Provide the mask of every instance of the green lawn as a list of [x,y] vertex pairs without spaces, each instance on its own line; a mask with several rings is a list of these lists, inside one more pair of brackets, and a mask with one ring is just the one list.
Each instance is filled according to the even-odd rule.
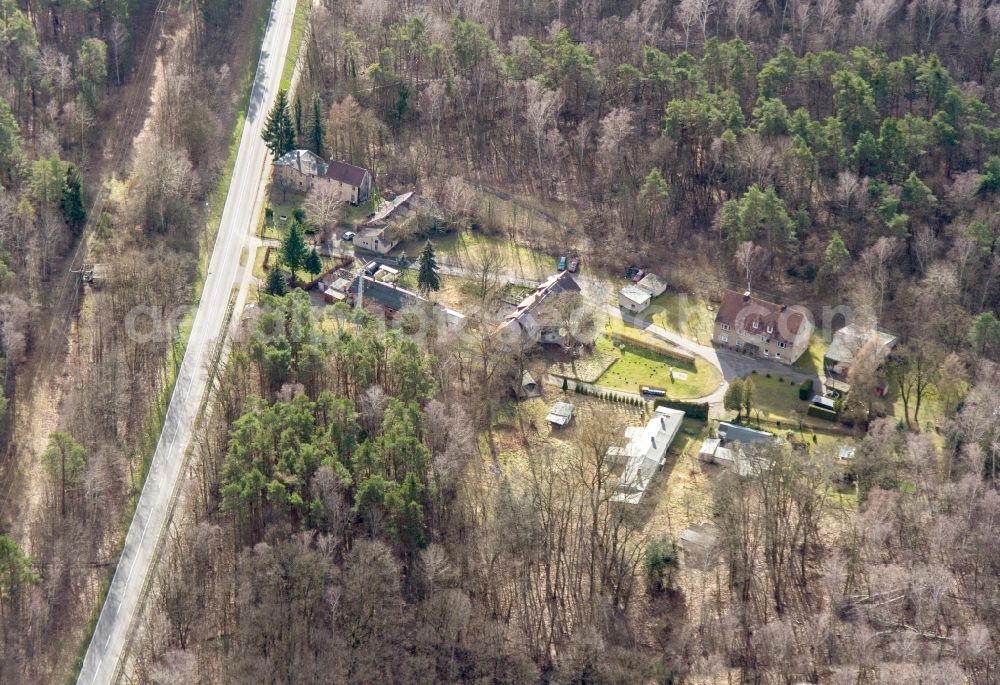
[[[641,386],[653,386],[665,389],[670,397],[676,399],[689,399],[708,395],[718,387],[721,381],[718,371],[706,362],[699,359],[692,363],[671,358],[629,344],[617,345],[604,335],[597,339],[598,352],[615,354],[618,358],[596,383],[605,387],[638,393]],[[672,380],[671,369],[687,374],[687,380]]]
[[310,7],[312,3],[311,0],[298,0],[293,18],[291,34],[281,79],[280,88],[287,90],[290,88],[292,78],[304,36]]
[[761,420],[776,421],[789,424],[796,423],[799,417],[805,418],[809,402],[800,400],[798,394],[800,386],[792,379],[783,377],[777,374],[753,373],[748,378],[752,379],[755,391],[753,415],[755,419],[759,411]]
[[709,303],[705,300],[682,293],[668,291],[652,299],[650,307],[642,314],[645,318],[662,327],[680,334],[689,339],[694,339],[701,344],[708,345],[711,341],[716,311],[708,309]]
[[[264,237],[279,240],[283,237],[285,228],[293,222],[293,213],[296,209],[301,208],[304,200],[304,195],[292,192],[284,193],[272,186],[268,204],[272,208],[273,216],[271,223],[264,222]],[[284,221],[280,220],[281,215],[288,218]]]
[[[840,424],[809,416],[807,412],[810,402],[800,400],[798,394],[800,385],[794,380],[775,373],[752,373],[748,378],[752,378],[755,390],[751,423],[755,427],[758,421],[764,422],[758,426],[763,430],[783,433],[789,430],[797,430],[801,424],[800,438],[809,442],[838,444],[843,441],[844,427]],[[816,435],[815,442],[812,435]]]
[[806,373],[819,375],[823,369],[823,361],[828,345],[819,333],[814,333],[810,341],[810,346],[793,365],[793,368],[801,372]]
[[[471,268],[476,258],[484,249],[496,248],[504,258],[503,271],[512,273],[527,280],[540,281],[556,273],[558,259],[523,246],[519,245],[474,231],[457,231],[444,236],[431,238],[439,264]],[[424,241],[418,239],[401,243],[396,249],[414,257],[422,250]]]
[[680,431],[671,446],[671,450],[679,454],[685,454],[691,451],[695,453],[703,440],[708,437],[708,425],[704,422],[686,418],[682,422],[682,426]]

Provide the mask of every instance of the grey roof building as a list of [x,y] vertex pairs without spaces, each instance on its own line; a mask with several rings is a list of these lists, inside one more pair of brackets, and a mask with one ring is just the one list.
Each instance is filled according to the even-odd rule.
[[546,418],[549,423],[561,427],[566,425],[572,420],[575,409],[574,404],[563,402],[555,402]]
[[652,479],[665,463],[667,451],[679,431],[684,415],[683,411],[665,407],[658,407],[647,425],[638,429],[630,428],[625,432],[629,440],[625,447],[609,450],[609,455],[627,460],[619,481],[618,491],[610,500],[627,504],[639,504]]

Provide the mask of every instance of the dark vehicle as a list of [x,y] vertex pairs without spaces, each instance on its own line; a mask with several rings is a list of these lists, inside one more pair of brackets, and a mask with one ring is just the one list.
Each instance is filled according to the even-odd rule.
[[646,396],[659,397],[665,397],[667,393],[662,389],[643,386],[641,388],[641,394]]
[[578,258],[574,258],[570,260],[568,267],[568,271],[575,274],[578,270],[580,262]]
[[560,272],[566,270],[567,260],[565,256],[560,256],[558,264],[558,269]]
[[627,268],[626,273],[626,278],[631,279],[639,272],[639,268],[633,265],[632,265]]
[[365,273],[369,276],[373,276],[377,272],[379,268],[379,262],[372,261],[367,264],[365,268]]

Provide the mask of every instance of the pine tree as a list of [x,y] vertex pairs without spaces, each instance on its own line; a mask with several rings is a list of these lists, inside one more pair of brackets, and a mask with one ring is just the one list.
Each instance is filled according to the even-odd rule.
[[319,275],[322,271],[322,263],[318,251],[314,247],[307,255],[304,261],[304,267],[307,272],[314,276]]
[[69,164],[66,173],[65,181],[60,202],[60,208],[64,219],[74,236],[79,235],[86,221],[87,212],[84,204],[81,178],[77,166]]
[[278,93],[273,107],[267,118],[262,136],[272,154],[274,159],[277,159],[294,148],[295,140],[294,125],[289,110],[287,94],[282,88]]
[[824,260],[820,270],[821,276],[826,277],[832,276],[841,272],[846,266],[850,264],[851,255],[838,231],[834,231],[826,247],[824,254]]
[[301,138],[303,131],[303,111],[301,97],[297,96],[294,105],[294,116],[295,134],[297,138]]
[[322,115],[322,103],[319,95],[314,95],[313,100],[313,106],[310,136],[312,149],[319,157],[324,157],[324,136],[325,134]]
[[280,268],[277,265],[268,272],[265,289],[268,294],[276,296],[284,296],[287,292],[286,280]]
[[426,293],[431,290],[438,291],[440,288],[440,282],[433,247],[430,241],[427,241],[421,253],[419,260],[419,267],[418,282],[421,292]]
[[281,249],[282,262],[294,273],[301,268],[306,257],[306,246],[300,225],[296,222],[291,224],[286,233],[282,242]]

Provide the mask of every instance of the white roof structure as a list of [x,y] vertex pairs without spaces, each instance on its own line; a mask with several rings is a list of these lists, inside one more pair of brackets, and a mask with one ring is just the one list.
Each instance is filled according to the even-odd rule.
[[634,284],[630,284],[621,289],[620,294],[623,297],[633,302],[637,305],[643,307],[649,304],[651,297],[650,293]]
[[638,430],[625,431],[630,442],[622,449],[618,450],[619,455],[628,458],[621,476],[617,493],[611,497],[612,501],[628,504],[638,504],[652,479],[665,463],[667,450],[679,431],[684,415],[683,411],[665,407],[658,407],[648,425]]
[[397,196],[392,200],[383,200],[376,210],[373,217],[365,224],[368,226],[375,226],[382,222],[387,221],[398,209],[406,204],[414,195],[414,191],[410,191]]
[[654,297],[662,294],[666,289],[666,283],[654,274],[648,273],[637,283],[637,287],[649,293]]
[[303,149],[296,149],[286,153],[273,163],[277,166],[286,166],[294,168],[301,173],[308,176],[323,176],[326,172],[327,166],[324,160],[311,151]]
[[549,423],[559,426],[566,426],[572,419],[575,408],[573,404],[562,402],[555,402],[546,418]]

